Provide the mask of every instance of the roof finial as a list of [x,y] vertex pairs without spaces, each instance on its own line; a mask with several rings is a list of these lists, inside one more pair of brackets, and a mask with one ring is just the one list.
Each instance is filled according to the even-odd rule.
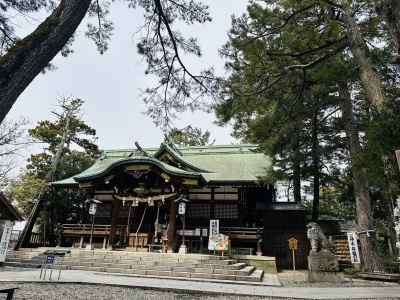
[[173,139],[168,135],[165,132],[165,136],[164,143],[170,147],[176,152],[181,155],[182,155],[182,154],[179,149],[178,149],[174,143]]
[[136,153],[137,155],[146,156],[150,157],[151,155],[142,148],[138,143],[139,142],[135,142],[135,146],[137,147]]

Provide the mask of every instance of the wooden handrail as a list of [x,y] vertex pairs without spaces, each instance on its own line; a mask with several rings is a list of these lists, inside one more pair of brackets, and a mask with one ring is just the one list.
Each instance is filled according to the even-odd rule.
[[263,238],[263,228],[259,228],[237,227],[220,227],[220,232],[229,236],[230,240],[240,240],[257,241]]
[[[63,224],[63,227],[62,234],[77,234],[75,235],[84,234],[91,234],[92,230],[92,224]],[[109,235],[111,231],[111,225],[106,225],[94,224],[93,227],[93,234],[96,235]],[[119,233],[122,229],[123,231],[124,226],[119,226],[117,229]]]

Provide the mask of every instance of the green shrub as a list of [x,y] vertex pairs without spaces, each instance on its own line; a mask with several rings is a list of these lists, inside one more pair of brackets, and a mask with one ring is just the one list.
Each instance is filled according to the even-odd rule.
[[343,270],[345,275],[350,276],[355,276],[360,270],[360,268],[358,267],[349,267],[351,268],[346,268]]

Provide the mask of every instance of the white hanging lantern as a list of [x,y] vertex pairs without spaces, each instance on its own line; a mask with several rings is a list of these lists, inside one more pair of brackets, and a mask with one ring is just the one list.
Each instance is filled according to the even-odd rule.
[[97,204],[95,203],[91,203],[89,207],[89,214],[93,215],[96,214],[97,208]]
[[186,203],[184,202],[179,202],[178,211],[178,213],[183,215],[184,213],[185,215],[186,207]]

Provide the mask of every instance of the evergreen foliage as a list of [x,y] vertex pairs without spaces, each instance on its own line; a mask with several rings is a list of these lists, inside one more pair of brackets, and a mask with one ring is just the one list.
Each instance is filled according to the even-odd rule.
[[215,142],[210,143],[209,138],[210,140],[210,133],[207,129],[207,131],[203,133],[201,129],[196,127],[194,128],[190,125],[182,129],[174,129],[170,132],[170,136],[177,145],[182,146],[200,146],[211,145]]
[[[226,59],[226,65],[229,75],[220,94],[221,101],[215,105],[220,124],[233,122],[236,136],[259,144],[265,152],[275,157],[277,169],[275,175],[277,179],[292,180],[294,201],[300,201],[308,191],[313,195],[313,220],[317,220],[320,203],[324,209],[334,209],[340,206],[339,199],[345,199],[346,191],[354,190],[349,196],[356,199],[357,219],[361,231],[373,227],[372,210],[389,212],[383,205],[370,205],[386,202],[376,200],[374,191],[386,188],[390,191],[390,185],[372,186],[369,194],[365,192],[374,172],[366,172],[371,166],[365,155],[363,146],[369,143],[375,120],[379,120],[378,115],[388,120],[382,113],[389,93],[398,83],[395,66],[389,63],[395,53],[388,32],[379,19],[372,1],[294,1],[288,0],[266,1],[250,1],[247,14],[233,19],[228,41],[220,52]],[[381,270],[383,265],[380,261],[375,241],[362,238],[361,242],[366,270]],[[376,163],[384,157],[393,162],[395,147],[381,148],[371,140],[371,144],[377,146],[374,159]],[[340,174],[347,166],[352,170],[352,182]],[[346,214],[338,211],[338,216],[351,217],[352,213]],[[382,214],[374,213],[375,217],[382,218]],[[304,186],[304,181],[310,182],[310,186]],[[301,190],[301,183],[305,189]]]
[[[50,189],[47,193],[43,193],[48,184],[47,177],[52,168],[54,158],[67,128],[69,128],[63,150],[52,180],[62,180],[77,174],[89,168],[99,156],[100,152],[95,142],[96,131],[85,123],[82,117],[81,107],[84,102],[79,99],[63,99],[58,102],[60,110],[52,112],[57,116],[55,121],[46,120],[39,122],[35,128],[29,130],[30,136],[44,145],[43,152],[38,154],[31,154],[26,167],[17,178],[9,181],[6,194],[10,200],[15,202],[17,207],[24,217],[29,216],[36,201],[41,197],[45,204],[41,215],[38,219],[38,231],[42,233],[46,232],[46,238],[50,245],[56,245],[58,233],[62,224],[84,222],[85,208],[84,201],[90,196],[85,189],[70,190],[56,189]],[[69,126],[66,126],[67,119],[70,119]],[[79,146],[80,150],[73,149]]]

